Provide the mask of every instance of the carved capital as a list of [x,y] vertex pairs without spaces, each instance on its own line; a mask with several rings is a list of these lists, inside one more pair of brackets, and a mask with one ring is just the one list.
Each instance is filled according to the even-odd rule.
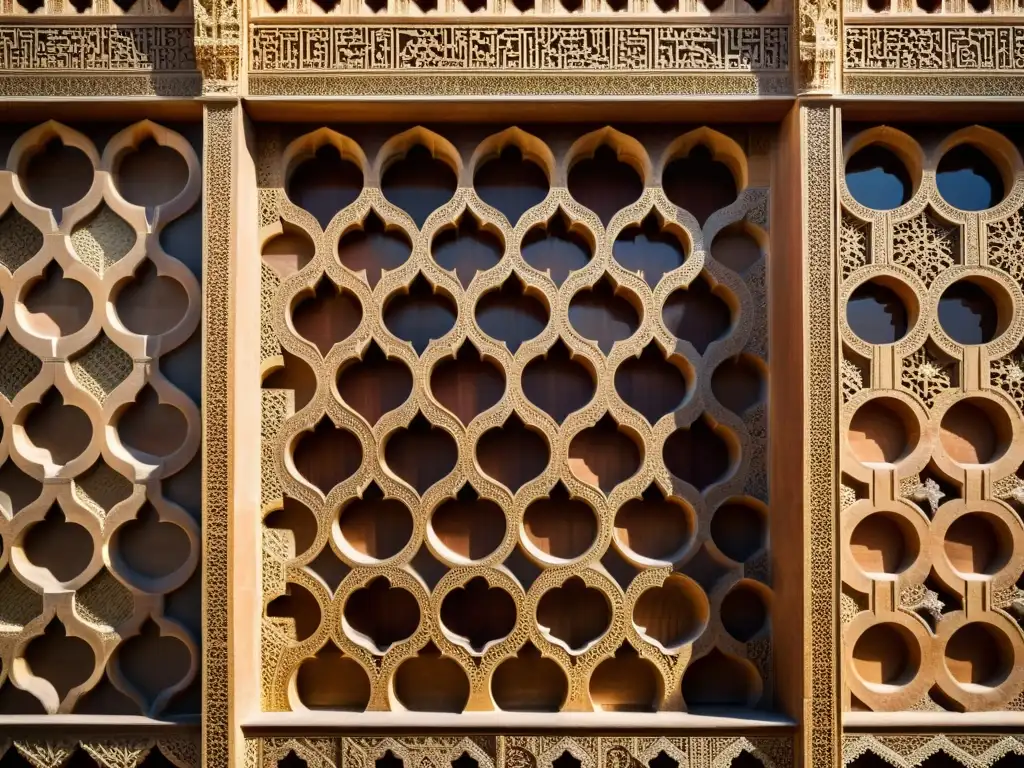
[[203,94],[235,94],[238,90],[238,79],[240,56],[240,43],[236,40],[197,40],[195,44],[196,65],[203,78]]
[[838,0],[799,0],[797,8],[798,62],[796,90],[802,93],[814,93],[835,92],[838,88],[838,79],[839,15]]

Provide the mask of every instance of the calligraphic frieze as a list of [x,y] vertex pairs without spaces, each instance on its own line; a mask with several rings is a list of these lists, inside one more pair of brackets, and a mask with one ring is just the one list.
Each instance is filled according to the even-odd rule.
[[1024,73],[1024,26],[916,26],[850,25],[845,28],[845,72],[947,71],[964,73],[1007,72]]
[[42,26],[0,25],[0,71],[23,71],[54,70],[122,73],[136,71],[189,71],[195,69],[192,25],[141,25],[119,24],[85,25],[62,24]]
[[789,66],[789,30],[787,26],[563,25],[518,26],[305,26],[262,25],[252,28],[251,73],[346,72],[574,72],[785,72]]

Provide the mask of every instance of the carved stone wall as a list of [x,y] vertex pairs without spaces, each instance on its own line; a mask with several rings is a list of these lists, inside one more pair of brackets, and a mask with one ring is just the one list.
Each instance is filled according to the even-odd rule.
[[769,142],[760,134],[639,128],[630,136],[611,129],[485,130],[378,132],[352,129],[260,129],[260,236],[263,243],[264,709],[563,710],[676,710],[716,705],[771,706],[773,670],[769,624],[773,606],[767,549],[766,294]]
[[914,136],[891,127],[858,129],[847,136],[840,236],[842,375],[842,604],[848,709],[953,711],[1020,710],[1024,704],[1024,631],[1024,531],[1021,502],[1024,498],[1022,425],[1022,284],[1024,177],[1017,140],[991,129],[976,126]]
[[52,121],[31,128],[5,127],[6,168],[0,173],[0,328],[0,419],[3,425],[0,455],[0,711],[6,714],[129,714],[172,717],[199,712],[199,507],[200,296],[200,164],[195,143],[178,131],[146,121],[125,127],[91,126],[89,135]]

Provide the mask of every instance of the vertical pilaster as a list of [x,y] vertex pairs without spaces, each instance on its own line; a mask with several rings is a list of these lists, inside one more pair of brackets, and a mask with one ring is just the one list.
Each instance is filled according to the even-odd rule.
[[232,377],[230,324],[235,196],[236,134],[242,111],[238,103],[210,103],[204,107],[203,176],[203,266],[204,290],[203,341],[203,534],[202,569],[203,577],[202,648],[203,666],[202,763],[204,768],[228,768],[234,749],[230,708],[231,663],[230,656],[232,638],[229,632],[230,579],[229,554],[230,515],[232,508],[231,489],[230,382]]
[[836,253],[837,203],[836,192],[837,110],[829,105],[801,105],[800,110],[804,284],[806,292],[804,338],[805,361],[804,534],[805,567],[804,584],[805,662],[805,688],[803,764],[809,768],[831,768],[841,763],[840,668],[838,537],[839,484],[838,417],[839,402]]

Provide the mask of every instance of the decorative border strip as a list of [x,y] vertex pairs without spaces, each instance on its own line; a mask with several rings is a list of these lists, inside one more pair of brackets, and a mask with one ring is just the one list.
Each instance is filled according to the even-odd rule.
[[605,97],[628,96],[787,96],[792,92],[792,78],[788,73],[763,75],[747,73],[671,75],[649,74],[529,75],[503,74],[434,74],[408,75],[367,73],[356,75],[349,74],[320,77],[313,75],[252,75],[249,79],[249,95],[259,97],[320,96],[374,97],[379,96],[520,96]]
[[915,96],[979,98],[992,97],[1007,97],[1019,99],[1024,88],[1023,72],[1019,75],[939,75],[918,73],[910,74],[864,74],[846,75],[843,79],[843,94],[848,95],[879,96]]
[[[964,73],[1008,72],[1024,73],[1024,26],[920,26],[846,25],[845,30],[844,60],[846,73],[878,72],[882,73],[950,71]],[[899,95],[900,91],[888,91],[893,95]]]
[[806,564],[804,573],[805,631],[810,653],[808,670],[812,696],[807,709],[809,753],[806,764],[815,768],[838,765],[840,745],[839,690],[838,669],[841,657],[838,612],[837,518],[839,483],[838,439],[838,330],[836,324],[836,297],[838,281],[835,265],[837,204],[835,182],[838,137],[836,109],[829,106],[801,107],[802,172],[805,192],[804,213],[804,264],[806,303],[805,474],[806,482],[804,539]]
[[0,25],[0,71],[24,71],[43,70],[128,72],[133,71],[187,71],[196,69],[193,41],[193,28],[191,24],[133,25],[132,24],[83,25],[67,24],[43,26]]
[[175,98],[189,98],[201,95],[202,79],[199,73],[185,73],[91,74],[63,73],[56,76],[40,72],[29,74],[10,74],[0,71],[0,98],[72,98],[85,97],[104,98],[157,96]]
[[230,466],[229,399],[231,336],[229,330],[232,286],[231,235],[234,229],[233,171],[236,161],[235,120],[240,118],[240,108],[232,103],[208,104],[204,112],[203,160],[203,267],[204,291],[203,340],[203,462],[202,653],[203,697],[202,760],[204,768],[226,768],[230,765],[229,694],[229,637],[228,622],[230,578],[229,555]]
[[793,737],[733,736],[594,736],[572,735],[532,736],[457,735],[437,736],[404,735],[380,737],[270,737],[247,740],[246,768],[278,768],[279,762],[292,752],[310,768],[371,768],[388,752],[408,766],[447,766],[464,754],[472,758],[480,768],[546,768],[567,752],[584,768],[621,768],[625,766],[645,766],[662,752],[683,768],[729,768],[735,758],[745,751],[756,758],[767,768],[792,768],[795,764]]
[[896,735],[846,735],[843,740],[843,765],[848,766],[865,753],[870,752],[896,768],[916,768],[940,751],[962,765],[974,768],[989,768],[1006,756],[1011,754],[1024,758],[1024,736],[1005,734],[953,735],[933,735],[900,734]]
[[788,26],[602,25],[546,25],[484,26],[480,25],[358,26],[258,25],[251,30],[250,71],[254,73],[343,72],[474,72],[485,73],[558,72],[787,72],[789,65],[789,30]]

